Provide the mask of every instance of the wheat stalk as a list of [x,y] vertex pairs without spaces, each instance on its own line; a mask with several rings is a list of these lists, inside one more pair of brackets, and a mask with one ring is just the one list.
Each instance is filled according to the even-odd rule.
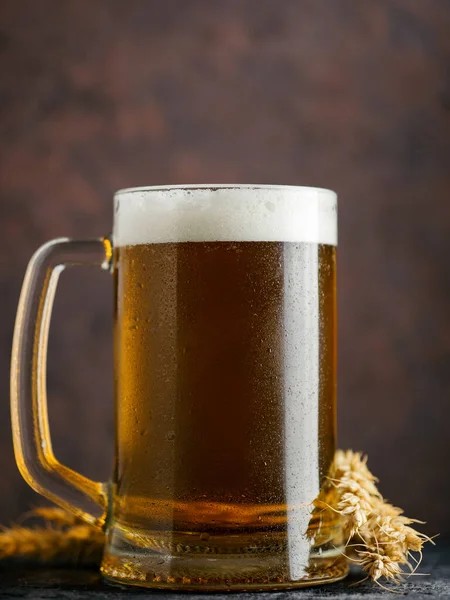
[[4,559],[14,557],[31,558],[46,562],[70,563],[74,565],[99,564],[103,550],[105,538],[103,532],[81,521],[63,509],[42,507],[29,512],[22,518],[21,522],[37,517],[46,523],[42,525],[25,526],[21,523],[8,528],[2,528],[0,535],[0,558]]
[[[420,564],[422,557],[422,550],[425,542],[433,543],[432,539],[410,526],[420,521],[403,516],[402,510],[392,505],[384,499],[376,487],[377,479],[368,469],[366,456],[350,450],[345,451],[337,450],[329,472],[328,483],[323,489],[332,488],[331,501],[328,496],[327,506],[342,516],[344,531],[347,536],[347,547],[350,551],[349,558],[361,566],[371,579],[381,586],[386,587],[379,581],[384,579],[388,582],[401,583],[406,575],[414,573]],[[316,502],[316,506],[324,505],[323,492]],[[418,553],[418,558],[414,557],[413,553]]]

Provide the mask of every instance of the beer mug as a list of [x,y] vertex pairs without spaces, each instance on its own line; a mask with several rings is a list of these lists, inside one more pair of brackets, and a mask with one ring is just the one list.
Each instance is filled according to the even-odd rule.
[[[332,582],[345,576],[347,569],[342,553],[344,540],[339,516],[324,504],[319,509],[315,501],[326,482],[336,443],[336,262],[337,222],[335,193],[325,189],[271,185],[200,185],[132,188],[117,192],[114,199],[114,224],[112,237],[88,240],[56,239],[41,246],[29,263],[19,303],[13,345],[11,385],[13,438],[17,464],[25,480],[38,492],[93,525],[105,529],[106,541],[101,571],[108,580],[154,588],[189,590],[269,590]],[[58,462],[53,453],[48,423],[46,393],[46,357],[51,311],[59,275],[67,267],[94,265],[114,276],[115,467],[109,483],[94,482]]]

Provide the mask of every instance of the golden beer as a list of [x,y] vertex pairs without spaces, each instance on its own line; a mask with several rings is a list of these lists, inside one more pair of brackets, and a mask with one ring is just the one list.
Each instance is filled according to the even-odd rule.
[[[116,248],[115,273],[116,298],[115,321],[117,441],[116,446],[116,519],[124,528],[152,531],[158,544],[158,531],[175,531],[190,536],[214,537],[219,545],[240,544],[239,536],[256,535],[252,543],[275,531],[282,533],[286,527],[290,492],[306,515],[332,460],[335,447],[335,247],[314,244],[265,242],[187,242],[128,246]],[[317,405],[309,407],[296,402],[304,379],[317,377]],[[295,436],[295,452],[287,446],[287,435]],[[299,473],[292,482],[288,478],[288,468]],[[302,351],[306,355],[302,366],[296,358]],[[311,459],[318,470],[311,471]],[[291,482],[297,489],[286,489]],[[285,423],[288,410],[290,423]]]

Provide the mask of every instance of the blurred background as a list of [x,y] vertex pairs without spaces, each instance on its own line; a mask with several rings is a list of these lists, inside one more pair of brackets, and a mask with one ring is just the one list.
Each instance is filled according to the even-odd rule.
[[[0,406],[0,522],[6,524],[41,499],[23,482],[14,463],[9,420],[9,359],[15,312],[26,263],[35,249],[49,238],[60,236],[90,237],[109,233],[112,221],[112,193],[126,186],[189,183],[280,183],[330,187],[338,192],[340,204],[339,291],[339,446],[364,450],[387,498],[411,515],[428,521],[427,532],[450,534],[450,140],[450,3],[446,0],[192,0],[83,0],[3,0],[0,5],[0,388],[3,401]],[[90,477],[107,480],[112,464],[112,283],[108,275],[88,270],[63,275],[55,306],[49,356],[49,406],[55,451],[59,458]]]

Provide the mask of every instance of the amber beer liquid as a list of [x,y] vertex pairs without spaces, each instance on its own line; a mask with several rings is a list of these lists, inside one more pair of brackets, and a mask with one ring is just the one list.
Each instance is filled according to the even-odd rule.
[[[342,541],[339,522],[329,509],[311,514],[334,453],[336,438],[336,222],[334,193],[319,190],[300,199],[293,188],[231,188],[162,189],[148,200],[145,191],[124,192],[116,196],[115,261],[115,362],[117,427],[114,484],[114,525],[109,535],[111,544],[103,565],[103,573],[114,578],[175,583],[179,577],[194,582],[202,575],[201,560],[214,558],[207,570],[212,587],[240,564],[242,582],[260,587],[273,581],[283,584],[329,569],[331,579],[341,576],[342,568],[332,572]],[[140,568],[131,569],[128,565],[140,555]]]
[[[193,242],[126,245],[116,249],[116,284],[118,291],[116,314],[117,390],[118,398],[116,480],[120,507],[116,516],[125,527],[223,536],[257,534],[285,527],[289,493],[286,469],[295,470],[296,500],[301,503],[314,498],[314,484],[326,473],[335,449],[335,323],[329,303],[334,301],[335,279],[335,250],[332,246],[290,242]],[[314,377],[314,388],[298,402],[309,384],[302,380]],[[291,423],[286,422],[286,409]]]

